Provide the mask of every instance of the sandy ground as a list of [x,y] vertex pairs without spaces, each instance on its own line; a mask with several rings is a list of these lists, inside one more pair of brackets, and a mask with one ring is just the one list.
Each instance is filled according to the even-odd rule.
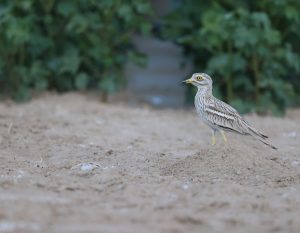
[[199,121],[193,111],[181,110],[156,110],[146,107],[129,107],[123,104],[103,104],[80,94],[68,94],[62,96],[48,95],[36,99],[26,104],[18,105],[8,102],[0,103],[0,232],[129,232],[167,232],[250,232],[300,232],[300,111],[291,111],[285,119],[267,117],[247,116],[248,121],[271,136],[272,143],[279,147],[278,152],[248,137],[241,137],[232,134],[228,135],[229,142],[224,144],[219,135],[217,143],[214,147],[210,146],[210,130]]

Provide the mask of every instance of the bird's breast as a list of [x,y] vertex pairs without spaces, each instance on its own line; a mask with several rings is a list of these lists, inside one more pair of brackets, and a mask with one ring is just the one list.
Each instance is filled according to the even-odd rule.
[[204,114],[205,98],[202,97],[204,96],[196,95],[195,98],[194,102],[196,110],[198,114],[202,115]]

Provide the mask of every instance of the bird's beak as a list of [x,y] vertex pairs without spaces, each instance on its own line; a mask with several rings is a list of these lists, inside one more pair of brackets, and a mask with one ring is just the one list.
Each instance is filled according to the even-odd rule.
[[193,81],[191,77],[190,79],[184,80],[183,83],[192,83]]

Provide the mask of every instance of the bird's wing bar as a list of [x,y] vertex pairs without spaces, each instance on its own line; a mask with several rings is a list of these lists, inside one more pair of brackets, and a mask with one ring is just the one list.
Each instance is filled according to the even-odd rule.
[[224,126],[215,124],[218,126],[218,127],[226,131],[231,131],[239,134],[246,135],[246,133],[244,132],[239,131],[232,128],[231,128]]
[[248,130],[244,126],[242,117],[239,114],[234,108],[227,104],[215,98],[210,100],[205,109],[205,112],[208,120],[213,124],[225,130],[229,130],[242,134],[248,134]]
[[217,120],[216,123],[219,127],[238,132],[241,134],[254,134],[259,137],[263,139],[269,138],[268,137],[249,125],[249,124],[234,108],[227,104],[215,98],[214,98],[211,103],[212,104],[208,105],[207,111],[209,111],[212,113],[224,118],[219,125]]
[[207,106],[204,111],[205,111],[206,115],[206,119],[212,124],[217,126],[225,130],[230,130],[241,134],[245,134],[244,130],[241,130],[240,127],[235,127],[236,123],[236,118],[232,115],[219,110],[220,109],[212,108],[212,106]]

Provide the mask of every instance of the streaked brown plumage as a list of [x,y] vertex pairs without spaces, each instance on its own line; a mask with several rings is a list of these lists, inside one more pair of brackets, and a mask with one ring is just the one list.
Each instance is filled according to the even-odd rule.
[[215,132],[220,132],[225,142],[227,140],[224,131],[229,131],[237,133],[244,135],[250,135],[267,145],[274,149],[278,149],[266,141],[267,136],[263,134],[251,126],[234,108],[222,101],[216,98],[212,94],[212,80],[210,76],[204,73],[195,73],[190,79],[183,81],[186,83],[190,83],[196,86],[198,89],[197,93],[195,97],[195,106],[198,114],[201,118],[212,130],[212,144],[215,145]]

